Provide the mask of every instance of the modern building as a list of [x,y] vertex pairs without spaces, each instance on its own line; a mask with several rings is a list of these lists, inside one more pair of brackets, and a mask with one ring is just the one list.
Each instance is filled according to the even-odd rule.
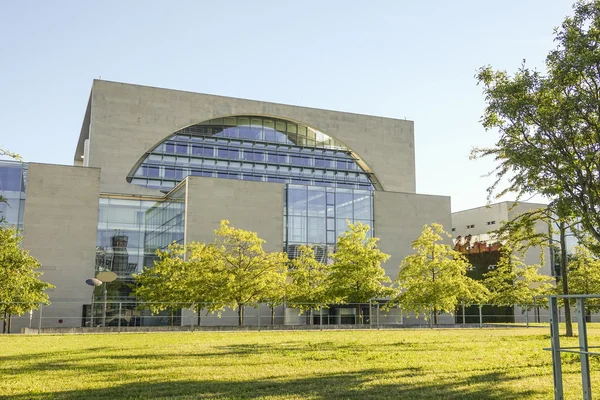
[[[131,301],[129,284],[133,274],[152,264],[155,250],[173,242],[212,241],[220,220],[229,219],[233,226],[258,232],[268,251],[287,251],[292,257],[300,244],[314,245],[321,260],[334,249],[336,239],[347,227],[347,220],[368,223],[378,238],[381,250],[392,255],[385,265],[388,275],[395,279],[401,259],[412,252],[411,243],[419,235],[423,225],[435,222],[451,226],[450,197],[416,194],[414,134],[413,121],[386,118],[97,80],[94,80],[72,166],[40,164],[3,163],[0,167],[0,193],[10,198],[11,209],[3,213],[9,221],[23,227],[24,247],[42,263],[43,279],[57,286],[50,293],[52,305],[43,308],[44,326],[80,326],[86,322],[93,291],[84,281],[107,269],[118,274],[118,280],[108,285],[108,299]],[[142,318],[133,309],[120,315],[143,324]],[[289,312],[278,310],[279,323],[293,323]],[[24,319],[12,326],[28,324]]]

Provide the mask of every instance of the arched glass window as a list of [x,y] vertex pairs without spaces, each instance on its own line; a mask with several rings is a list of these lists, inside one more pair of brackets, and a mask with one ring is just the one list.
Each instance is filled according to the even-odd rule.
[[378,184],[374,176],[361,168],[358,157],[340,142],[317,130],[302,124],[281,119],[259,116],[233,116],[224,118],[219,118],[187,127],[177,132],[150,151],[127,178],[129,182],[155,189],[170,190],[188,175],[284,183],[291,184],[352,189],[374,190]]

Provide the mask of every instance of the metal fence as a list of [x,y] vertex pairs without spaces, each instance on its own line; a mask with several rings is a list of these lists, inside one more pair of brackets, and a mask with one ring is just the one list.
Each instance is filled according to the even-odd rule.
[[[397,307],[390,307],[385,300],[373,300],[369,303],[353,304],[332,304],[322,307],[314,304],[290,305],[279,305],[273,308],[265,304],[244,307],[244,316],[242,326],[246,329],[295,329],[362,328],[445,327],[542,326],[549,323],[552,317],[543,303],[537,304],[500,307],[485,304],[479,305],[459,305],[453,314],[439,313],[433,319],[433,307],[424,307],[429,310],[426,316],[408,313]],[[54,302],[49,305],[41,305],[35,310],[20,316],[13,316],[10,320],[10,332],[58,332],[76,329],[83,331],[189,330],[196,329],[239,329],[240,317],[237,309],[226,308],[218,312],[208,312],[212,304],[208,303],[146,303],[110,300],[87,304],[79,302]],[[8,321],[4,321],[2,332],[7,332]],[[600,321],[600,316],[593,315],[591,320]],[[561,318],[561,310],[557,309],[557,318]]]
[[[600,346],[588,346],[587,323],[590,319],[590,316],[586,309],[585,303],[586,299],[599,299],[600,295],[557,295],[548,297],[550,319],[551,347],[544,349],[552,352],[553,373],[554,387],[554,400],[564,400],[562,372],[561,353],[574,353],[580,355],[582,390],[583,400],[591,400],[592,396],[591,385],[589,356],[592,355],[598,356],[600,353],[589,351],[589,349],[596,348],[600,348]],[[578,329],[578,334],[579,346],[573,347],[561,347],[560,342],[559,321],[560,323],[558,299],[572,299],[576,301],[576,318]]]

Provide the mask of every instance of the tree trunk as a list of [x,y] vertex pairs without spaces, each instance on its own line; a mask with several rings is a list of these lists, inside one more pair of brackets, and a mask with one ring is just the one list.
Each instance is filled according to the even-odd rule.
[[244,322],[244,307],[242,304],[238,304],[238,322],[239,326],[243,326]]
[[12,316],[10,313],[8,316],[7,333],[10,334],[11,332],[11,328]]
[[436,325],[438,324],[437,311],[436,307],[434,307],[433,310],[433,316],[434,324]]
[[[568,276],[567,278],[568,270],[568,261],[566,243],[566,232],[565,223],[562,221],[559,222],[560,246],[560,259],[561,279],[563,294],[567,295],[569,294],[568,283]],[[570,303],[568,298],[563,298],[563,304],[565,311],[566,333],[566,337],[573,337],[573,331],[571,317]]]
[[3,322],[3,326],[2,333],[4,334],[6,333],[7,317],[7,313],[5,310],[4,315]]
[[170,325],[171,327],[174,326],[174,314],[172,309],[169,309],[170,317]]
[[271,325],[274,326],[275,324],[275,306],[273,305],[271,305]]
[[356,324],[358,325],[362,325],[362,321],[361,310],[360,303],[356,308]]
[[308,325],[311,326],[313,325],[314,318],[313,317],[313,308],[310,308],[308,312]]
[[201,314],[202,310],[200,304],[198,304],[197,307],[197,326],[199,327],[201,324]]

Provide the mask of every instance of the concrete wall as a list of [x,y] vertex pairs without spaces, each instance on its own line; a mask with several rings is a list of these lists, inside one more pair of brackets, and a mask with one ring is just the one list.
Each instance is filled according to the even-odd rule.
[[[81,326],[82,305],[90,302],[92,287],[85,285],[85,280],[94,276],[95,250],[98,218],[100,175],[100,169],[30,163],[29,167],[24,218],[24,236],[23,247],[41,262],[42,280],[52,283],[57,288],[49,291],[51,305],[43,309],[43,326]],[[32,321],[37,321],[39,315],[35,313]],[[14,326],[14,331],[19,330],[20,326]],[[58,319],[63,319],[63,323],[59,324]]]
[[214,230],[218,228],[221,220],[227,219],[235,227],[257,232],[260,237],[266,241],[264,248],[268,251],[283,251],[283,204],[284,184],[201,177],[188,177],[186,193],[185,242],[200,241],[209,243],[214,240]]
[[[540,274],[548,275],[552,275],[551,266],[550,251],[548,247],[541,249],[538,247],[530,249],[526,253],[524,259],[525,264],[530,265],[541,264],[539,271]],[[519,203],[513,207],[513,202],[508,212],[508,220],[512,220],[522,213],[533,210],[546,207],[546,204],[530,203]],[[544,222],[538,222],[535,228],[537,232],[545,234],[549,232],[549,226]],[[543,263],[540,257],[543,256]]]
[[[374,197],[375,235],[380,238],[379,246],[382,251],[392,256],[384,265],[387,274],[393,280],[397,278],[400,263],[404,257],[413,253],[412,242],[420,236],[424,224],[441,223],[447,231],[451,225],[450,202],[450,197],[442,196],[407,194],[409,193],[380,192],[376,191]],[[447,244],[451,244],[450,239]]]
[[[501,222],[508,220],[508,210],[512,204],[511,202],[503,202],[452,213],[452,227],[454,228],[453,237],[470,235],[486,234],[501,227]],[[468,228],[466,227],[474,224],[474,228]],[[492,222],[496,223],[488,224]]]
[[74,160],[81,160],[85,138],[90,137],[90,153],[87,161],[89,166],[102,168],[101,192],[157,195],[156,191],[127,183],[125,178],[144,153],[173,133],[187,126],[219,117],[248,114],[272,116],[302,122],[338,139],[358,153],[378,177],[385,190],[415,193],[414,125],[412,121],[402,120],[256,101],[96,80],[93,85],[91,97],[91,114],[89,130],[84,122]]
[[[509,201],[452,213],[452,225],[456,229],[453,233],[453,237],[470,235],[486,234],[500,228],[502,222],[512,220],[524,212],[540,208],[544,208],[546,204],[521,202],[515,205],[515,202]],[[524,262],[529,265],[540,264],[540,248],[532,248],[525,253]],[[548,248],[543,249],[543,257],[544,261],[539,271],[542,274],[551,275],[551,267],[550,252]],[[548,232],[548,225],[542,222],[536,223],[536,231],[542,233]],[[475,225],[475,228],[467,228],[468,225]],[[495,220],[495,224],[489,224],[487,223]]]

